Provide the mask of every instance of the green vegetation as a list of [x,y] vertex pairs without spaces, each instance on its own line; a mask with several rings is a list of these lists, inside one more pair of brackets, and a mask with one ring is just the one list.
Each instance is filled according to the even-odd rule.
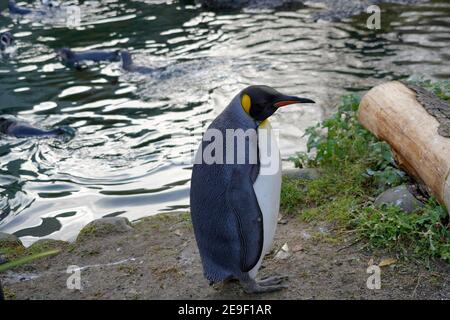
[[63,241],[46,239],[37,242],[28,248],[26,248],[19,242],[15,243],[11,242],[8,244],[3,243],[3,246],[0,246],[0,254],[4,255],[9,261],[0,265],[0,272],[1,272],[31,263],[35,260],[55,255],[61,252],[62,248],[66,247],[69,244]]
[[[450,233],[446,225],[448,218],[446,210],[433,199],[429,199],[424,208],[418,209],[411,215],[394,206],[374,207],[373,202],[374,198],[386,189],[408,182],[409,177],[395,165],[389,145],[378,140],[358,122],[356,114],[359,104],[359,97],[351,95],[344,97],[334,116],[307,130],[307,153],[301,153],[292,159],[298,167],[312,167],[321,168],[323,174],[316,180],[284,179],[281,198],[282,208],[287,214],[296,214],[301,219],[307,222],[321,220],[337,222],[340,227],[354,230],[359,237],[366,240],[370,247],[389,249],[423,258],[440,258],[450,262]],[[437,83],[423,82],[419,84],[434,92],[442,98],[450,101],[450,82]]]
[[38,259],[44,258],[50,256],[60,253],[60,250],[52,250],[48,251],[24,256],[13,261],[8,262],[4,264],[0,265],[0,272],[1,272],[14,268],[27,264],[29,264],[34,261]]
[[397,207],[392,206],[381,209],[370,207],[366,208],[357,214],[354,219],[354,225],[360,233],[368,238],[371,244],[375,247],[385,247],[394,248],[405,254],[409,252],[421,257],[440,258],[450,262],[450,234],[448,229],[443,222],[448,215],[446,210],[437,204],[434,200],[430,200],[424,208],[411,214],[405,214],[402,210]]
[[91,223],[82,228],[77,237],[77,242],[80,242],[91,236],[95,235],[97,231],[97,226]]

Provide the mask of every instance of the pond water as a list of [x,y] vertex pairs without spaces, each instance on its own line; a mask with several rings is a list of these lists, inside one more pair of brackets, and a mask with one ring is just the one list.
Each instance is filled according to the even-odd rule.
[[[293,10],[264,10],[259,9],[212,12],[185,2],[107,0],[103,1],[83,1],[81,7],[82,19],[80,28],[71,29],[56,21],[14,20],[8,16],[5,0],[1,3],[0,32],[10,30],[16,37],[17,51],[12,59],[0,61],[0,115],[10,115],[42,127],[69,125],[77,129],[77,136],[69,142],[52,139],[19,139],[0,136],[0,231],[17,234],[27,245],[41,238],[73,240],[82,226],[94,219],[106,216],[124,216],[132,220],[162,212],[189,210],[190,151],[196,138],[241,88],[251,84],[268,84],[283,92],[315,99],[316,105],[289,107],[273,116],[272,125],[280,131],[280,147],[284,159],[306,147],[303,135],[306,128],[333,112],[341,95],[351,92],[361,93],[382,81],[418,77],[435,80],[448,79],[450,74],[450,2],[441,0],[406,5],[398,4],[382,4],[381,30],[368,30],[365,24],[368,15],[364,13],[335,22],[310,19],[324,8],[315,4]],[[56,59],[55,50],[67,46],[78,50],[128,48],[140,65],[167,67],[159,75],[145,76],[123,73],[117,63],[94,64],[82,71],[66,68]]]

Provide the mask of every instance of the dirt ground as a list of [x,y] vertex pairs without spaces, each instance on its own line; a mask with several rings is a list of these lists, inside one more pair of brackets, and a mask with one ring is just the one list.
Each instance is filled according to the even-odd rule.
[[[59,255],[34,262],[33,264],[0,274],[7,298],[12,299],[450,299],[450,266],[437,261],[426,267],[421,263],[402,260],[381,267],[381,290],[368,289],[366,283],[368,277],[367,268],[394,256],[381,252],[375,253],[367,251],[362,242],[354,243],[351,233],[337,238],[331,225],[318,225],[306,224],[293,217],[279,223],[273,252],[266,257],[259,275],[263,276],[276,274],[289,276],[289,288],[279,292],[260,295],[246,295],[237,283],[210,286],[203,276],[200,259],[193,234],[192,227],[185,215],[170,214],[147,218],[134,225],[134,231],[104,236],[91,236],[64,249]],[[66,271],[71,264],[81,267],[81,291],[68,289],[66,283],[70,274]],[[286,242],[289,248],[288,254],[276,254]]]

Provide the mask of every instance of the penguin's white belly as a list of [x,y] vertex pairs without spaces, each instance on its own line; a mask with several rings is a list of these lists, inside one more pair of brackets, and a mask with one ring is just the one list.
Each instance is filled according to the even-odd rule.
[[249,273],[250,277],[255,278],[264,257],[271,249],[277,225],[280,202],[281,185],[282,173],[280,152],[275,137],[274,133],[268,121],[265,125],[261,125],[258,131],[258,140],[260,161],[261,165],[260,172],[253,186],[263,217],[263,222],[264,238],[262,254],[258,262],[255,266]]

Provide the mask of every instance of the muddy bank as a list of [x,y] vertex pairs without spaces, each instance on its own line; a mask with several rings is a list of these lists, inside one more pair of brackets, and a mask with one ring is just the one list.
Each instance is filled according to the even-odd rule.
[[[355,243],[351,233],[334,230],[333,224],[306,224],[293,217],[283,218],[280,222],[276,237],[273,251],[266,257],[259,275],[286,274],[290,276],[289,288],[283,291],[264,295],[246,295],[236,283],[212,286],[203,278],[201,265],[188,213],[161,215],[147,218],[135,224],[128,230],[104,232],[90,227],[74,244],[62,246],[60,254],[0,274],[7,299],[227,299],[383,299],[450,299],[450,267],[443,263],[432,263],[428,268],[417,262],[385,260],[396,257],[386,252],[370,252],[365,250],[362,242]],[[388,264],[381,267],[381,290],[371,290],[366,287],[368,264]],[[81,291],[67,289],[68,267],[74,265],[81,268]],[[278,252],[283,246],[287,251]]]

